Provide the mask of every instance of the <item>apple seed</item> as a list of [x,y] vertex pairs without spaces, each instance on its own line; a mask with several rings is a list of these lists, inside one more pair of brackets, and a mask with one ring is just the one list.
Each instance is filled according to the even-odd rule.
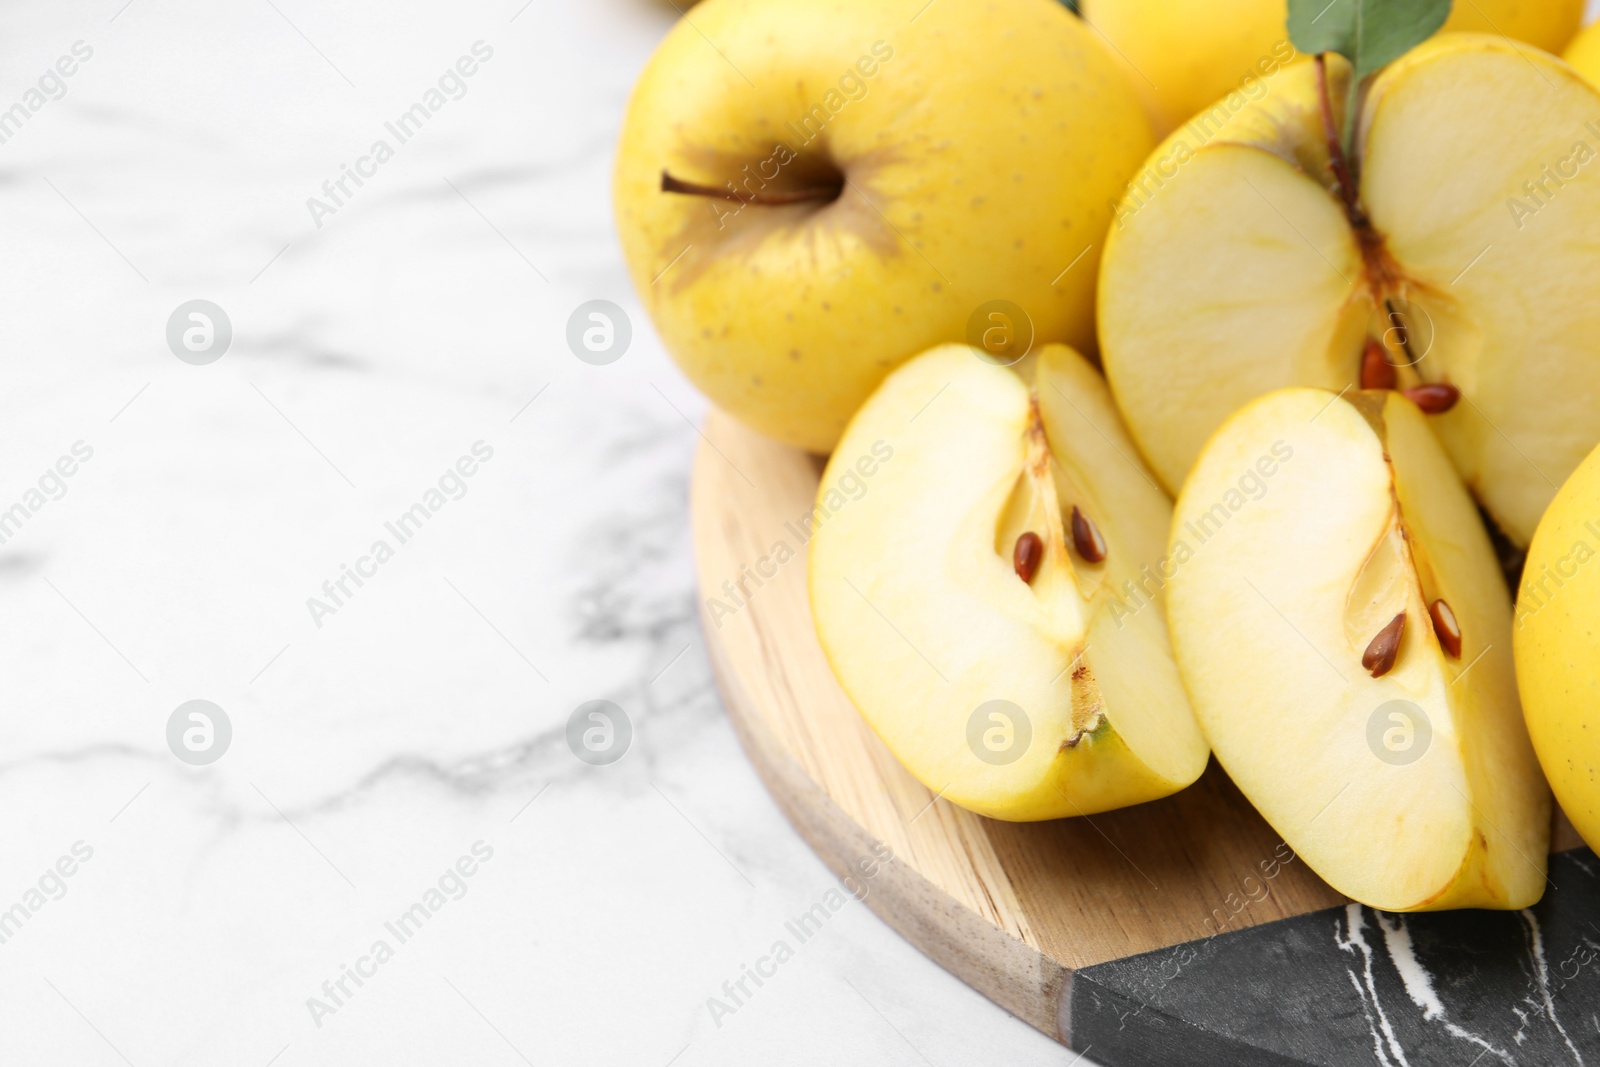
[[1430,614],[1435,632],[1444,650],[1454,659],[1459,659],[1461,655],[1462,637],[1458,621],[1453,611],[1443,598],[1434,600],[1430,607]]
[[1026,583],[1031,584],[1038,571],[1043,556],[1043,544],[1040,536],[1030,530],[1020,535],[1015,544],[1013,555],[1013,563],[1016,574]]
[[1080,556],[1090,563],[1099,563],[1107,557],[1108,548],[1103,536],[1093,522],[1083,515],[1078,506],[1074,505],[1072,510],[1071,523],[1074,546]]
[[1406,620],[1406,613],[1402,611],[1373,638],[1362,657],[1362,665],[1375,678],[1380,677],[1391,670],[1396,660]]
[[1391,364],[1384,346],[1378,340],[1368,339],[1362,361],[1360,375],[1360,388],[1365,389],[1393,389],[1398,381],[1395,367]]
[[1403,395],[1414,402],[1426,415],[1441,414],[1453,408],[1460,397],[1460,389],[1447,383],[1431,383],[1415,386],[1403,391]]

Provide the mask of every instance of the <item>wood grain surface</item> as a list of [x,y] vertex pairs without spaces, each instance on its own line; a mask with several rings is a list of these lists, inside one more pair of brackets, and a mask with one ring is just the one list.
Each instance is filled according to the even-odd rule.
[[[996,1002],[1052,1036],[1067,1040],[1065,1011],[1072,971],[1346,903],[1291,853],[1213,762],[1198,784],[1170,798],[1112,813],[1043,823],[1007,823],[979,817],[939,798],[903,768],[859,715],[835,681],[814,634],[806,588],[806,552],[822,460],[758,436],[715,411],[705,423],[693,473],[691,511],[704,629],[727,710],[750,757],[779,805],[814,850],[837,874],[857,876],[886,845],[893,858],[873,868],[865,902],[933,959]],[[1556,847],[1579,844],[1564,826]]]

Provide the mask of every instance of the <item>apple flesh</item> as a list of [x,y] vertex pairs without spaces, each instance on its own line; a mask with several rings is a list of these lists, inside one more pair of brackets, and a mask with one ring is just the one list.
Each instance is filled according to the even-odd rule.
[[821,501],[867,456],[888,454],[861,495],[826,518],[810,545],[810,594],[819,640],[845,692],[896,756],[925,786],[965,808],[1000,819],[1033,820],[1093,813],[1161,797],[1183,788],[1202,774],[1208,756],[1171,655],[1162,601],[1147,573],[1163,556],[1172,506],[1138,459],[1099,373],[1065,346],[1049,346],[1010,369],[965,346],[943,346],[895,370],[856,416],[834,453],[819,489]]
[[1054,0],[991,0],[983,5],[886,0],[705,0],[673,28],[643,71],[624,117],[614,174],[615,219],[632,279],[664,343],[685,373],[717,405],[759,432],[813,451],[830,451],[851,415],[894,366],[936,344],[966,340],[975,314],[990,301],[1008,301],[1025,315],[1010,325],[1038,340],[1093,345],[1094,293],[1099,257],[1114,200],[1155,142],[1133,91],[1091,31]]
[[1509,596],[1491,545],[1470,498],[1418,407],[1395,391],[1334,392],[1292,387],[1258,399],[1230,418],[1203,451],[1176,505],[1171,556],[1178,561],[1167,591],[1173,645],[1202,729],[1230,777],[1288,844],[1334,888],[1373,908],[1402,911],[1471,907],[1518,909],[1537,902],[1544,888],[1550,800],[1522,722],[1511,660]]
[[[1135,180],[1108,239],[1099,300],[1103,358],[1110,384],[1145,457],[1168,489],[1177,489],[1210,434],[1245,401],[1283,386],[1357,387],[1369,343],[1380,343],[1401,388],[1442,382],[1459,388],[1463,401],[1432,421],[1468,485],[1511,540],[1524,547],[1556,488],[1600,439],[1600,307],[1588,285],[1600,236],[1600,184],[1581,173],[1600,153],[1600,96],[1558,60],[1495,37],[1460,34],[1434,38],[1379,74],[1366,96],[1355,141],[1359,194],[1347,202],[1333,175],[1315,63],[1298,65],[1277,75],[1272,95],[1237,112],[1202,142],[1193,123],[1172,136]],[[1348,64],[1328,58],[1328,95],[1336,123],[1347,85]]]

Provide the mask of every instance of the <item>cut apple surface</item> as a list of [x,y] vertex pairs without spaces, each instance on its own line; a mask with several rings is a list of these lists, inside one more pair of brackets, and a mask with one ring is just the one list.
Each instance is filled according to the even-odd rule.
[[1600,246],[1600,181],[1586,171],[1600,153],[1600,95],[1554,57],[1497,37],[1450,33],[1416,48],[1377,76],[1366,96],[1354,142],[1355,195],[1346,201],[1330,167],[1329,129],[1340,129],[1350,68],[1338,56],[1327,59],[1327,119],[1316,64],[1295,65],[1274,77],[1272,94],[1233,111],[1210,112],[1171,135],[1132,184],[1108,239],[1099,295],[1102,353],[1109,381],[1142,453],[1169,490],[1179,487],[1209,435],[1244,402],[1282,386],[1356,387],[1370,342],[1378,341],[1400,389],[1441,382],[1458,387],[1463,401],[1432,419],[1463,479],[1510,538],[1524,547],[1557,487],[1600,439],[1600,303],[1592,299],[1595,249]]
[[1520,714],[1511,656],[1509,593],[1476,508],[1419,408],[1395,391],[1342,394],[1292,387],[1258,399],[1227,421],[1201,454],[1176,506],[1171,548],[1174,570],[1167,592],[1173,646],[1203,731],[1231,778],[1292,848],[1334,888],[1374,908],[1401,911],[1464,907],[1521,908],[1536,902],[1543,890],[1551,803]]
[[[819,490],[823,501],[847,479],[866,485],[859,498],[831,510],[810,545],[810,593],[819,639],[845,692],[902,763],[930,789],[964,807],[999,819],[1030,820],[1087,814],[1170,795],[1201,775],[1208,756],[1172,658],[1157,579],[1149,577],[1164,557],[1171,504],[1139,460],[1098,373],[1068,347],[1048,346],[1012,368],[997,365],[967,346],[945,346],[926,353],[894,372],[856,415],[832,457]],[[886,455],[869,479],[859,477],[863,459]]]

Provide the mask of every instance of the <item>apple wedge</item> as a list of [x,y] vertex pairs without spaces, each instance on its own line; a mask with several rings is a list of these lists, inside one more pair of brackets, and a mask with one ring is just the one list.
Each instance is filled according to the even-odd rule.
[[1284,386],[1453,385],[1463,399],[1432,421],[1466,483],[1509,538],[1525,547],[1556,489],[1600,439],[1600,303],[1592,299],[1595,249],[1600,246],[1600,181],[1587,171],[1600,156],[1600,95],[1555,57],[1497,37],[1451,33],[1416,47],[1373,79],[1357,124],[1349,197],[1330,166],[1330,130],[1340,130],[1350,67],[1330,55],[1323,94],[1315,62],[1285,68],[1261,102],[1207,112],[1159,146],[1123,201],[1105,253],[1099,297],[1102,355],[1111,387],[1145,458],[1169,490],[1178,488],[1210,434],[1245,401]]
[[1227,421],[1201,454],[1176,506],[1170,551],[1174,572],[1167,590],[1172,642],[1202,729],[1231,778],[1291,847],[1334,888],[1373,908],[1396,911],[1473,907],[1518,909],[1538,901],[1544,886],[1551,803],[1520,714],[1512,663],[1510,595],[1475,507],[1417,405],[1394,391],[1332,392],[1292,387],[1256,400]]
[[892,373],[850,423],[823,476],[819,501],[852,475],[863,457],[884,456],[860,498],[832,511],[811,542],[809,584],[817,633],[837,678],[870,725],[921,783],[963,807],[996,818],[1024,821],[1094,813],[1154,799],[1182,789],[1202,774],[1208,756],[1172,658],[1158,583],[1149,576],[1163,557],[1172,506],[1136,456],[1102,379],[1075,351],[1049,345],[1012,368],[991,362],[977,349],[952,344],[931,350]]

